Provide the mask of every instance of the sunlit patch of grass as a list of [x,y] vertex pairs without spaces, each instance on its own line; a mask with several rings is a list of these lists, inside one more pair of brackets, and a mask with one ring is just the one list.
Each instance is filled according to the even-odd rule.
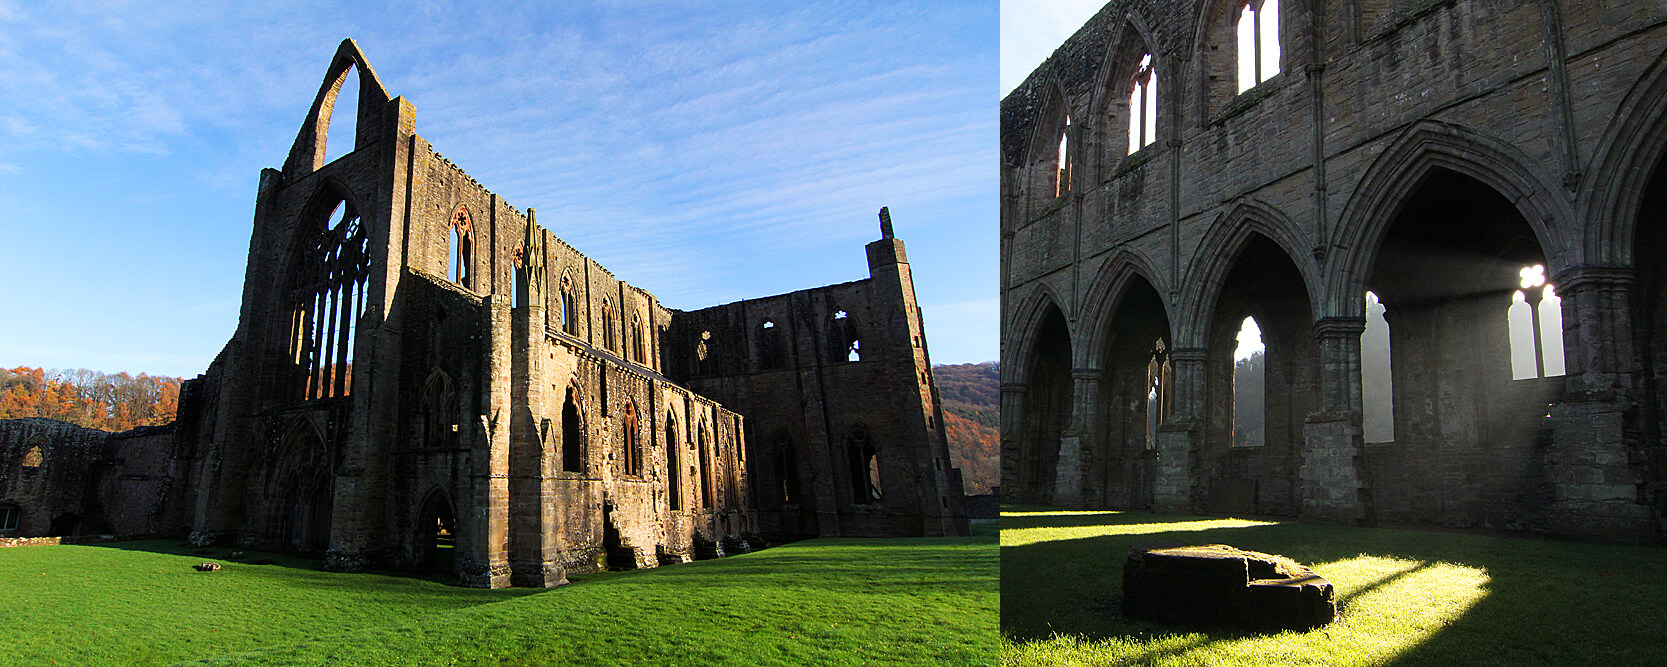
[[[0,626],[8,630],[0,649],[0,664],[148,665],[185,661],[230,665],[663,664],[989,664],[997,660],[997,541],[986,524],[983,537],[911,539],[815,539],[722,559],[640,571],[577,575],[572,585],[550,590],[473,590],[387,573],[325,573],[307,559],[251,552],[244,561],[228,560],[225,548],[205,557],[172,542],[0,549]],[[199,573],[189,567],[208,559],[225,565],[219,572]],[[278,562],[267,566],[246,562],[268,555]]]
[[[1667,599],[1667,550],[1460,534],[1160,516],[1142,513],[1099,513],[1102,523],[1090,526],[1081,516],[1009,510],[1003,514],[1003,663],[1009,665],[1101,665],[1664,664],[1667,656],[1654,648],[1667,640],[1666,616],[1652,600]],[[1132,544],[1151,540],[1196,544],[1220,543],[1290,556],[1310,566],[1334,584],[1340,611],[1338,621],[1315,631],[1264,634],[1163,625],[1126,620],[1119,612],[1123,558]]]

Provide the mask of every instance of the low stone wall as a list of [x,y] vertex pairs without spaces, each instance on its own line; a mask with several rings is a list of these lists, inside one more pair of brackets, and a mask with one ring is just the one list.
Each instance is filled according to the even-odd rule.
[[87,535],[83,536],[59,537],[0,537],[0,548],[29,546],[62,545],[69,545],[108,542],[121,539],[114,535]]

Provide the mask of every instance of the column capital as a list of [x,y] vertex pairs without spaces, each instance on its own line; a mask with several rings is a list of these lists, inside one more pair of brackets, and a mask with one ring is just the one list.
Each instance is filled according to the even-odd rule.
[[1569,267],[1558,273],[1551,281],[1558,293],[1562,294],[1590,288],[1631,286],[1635,281],[1635,271],[1632,267],[1616,265],[1598,265],[1593,264]]
[[1000,383],[1000,392],[1004,394],[1025,394],[1028,390],[1028,385],[1021,383]]
[[1175,364],[1192,362],[1195,363],[1203,363],[1207,361],[1209,349],[1205,348],[1177,348],[1169,350],[1170,361]]
[[1363,333],[1366,327],[1366,320],[1362,317],[1327,317],[1314,322],[1314,334],[1316,339],[1352,337],[1357,338]]

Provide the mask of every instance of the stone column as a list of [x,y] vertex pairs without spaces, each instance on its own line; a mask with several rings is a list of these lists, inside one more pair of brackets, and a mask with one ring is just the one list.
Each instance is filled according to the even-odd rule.
[[1054,504],[1063,507],[1083,506],[1083,476],[1089,468],[1094,448],[1094,429],[1093,406],[1097,399],[1100,371],[1096,369],[1072,369],[1072,418],[1061,434],[1056,467]]
[[1556,536],[1640,542],[1653,539],[1656,531],[1652,513],[1641,497],[1645,476],[1633,459],[1643,455],[1627,443],[1628,421],[1636,411],[1635,391],[1640,368],[1632,344],[1631,311],[1632,271],[1626,267],[1586,266],[1571,269],[1556,277],[1557,293],[1561,297],[1567,374],[1563,396],[1551,411],[1553,442],[1545,455],[1546,474],[1553,487],[1554,499],[1548,515],[1548,531]]
[[1194,452],[1202,440],[1206,369],[1208,350],[1201,348],[1177,348],[1170,353],[1174,404],[1170,419],[1157,428],[1157,455],[1153,475],[1153,510],[1162,513],[1191,513],[1196,511],[1193,489],[1192,467]]
[[1301,520],[1330,523],[1359,523],[1369,520],[1370,509],[1360,467],[1363,439],[1361,422],[1360,337],[1365,328],[1364,318],[1326,318],[1315,323],[1315,334],[1320,355],[1321,411],[1308,415],[1304,429],[1303,463],[1300,474],[1302,485]]
[[1007,490],[1006,497],[1018,499],[1019,475],[1021,467],[1020,438],[1022,427],[1022,417],[1023,401],[1027,388],[1024,384],[1004,382],[1000,385],[1000,412],[999,417],[1001,448],[1000,474],[1001,486]]

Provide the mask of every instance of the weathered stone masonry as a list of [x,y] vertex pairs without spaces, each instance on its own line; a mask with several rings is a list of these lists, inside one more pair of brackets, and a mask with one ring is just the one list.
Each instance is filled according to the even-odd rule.
[[[1667,9],[1656,2],[1289,0],[1277,5],[1278,72],[1239,92],[1236,22],[1247,1],[1109,3],[1002,102],[1003,487],[1012,500],[1070,506],[1278,514],[1335,522],[1387,521],[1496,528],[1619,541],[1659,541],[1667,498],[1662,433],[1667,411],[1667,296],[1659,216],[1667,196]],[[1507,317],[1523,266],[1543,265],[1560,302],[1562,353],[1564,376],[1537,351],[1537,378],[1513,379]],[[1240,322],[1253,316],[1266,346],[1265,445],[1233,445],[1233,352]],[[1393,438],[1366,442],[1362,372],[1367,290],[1387,308]],[[1145,54],[1154,65],[1156,141],[1129,152],[1128,128],[1144,116],[1129,98]]]
[[[388,94],[353,42],[342,42],[284,167],[262,172],[238,330],[205,374],[184,384],[165,480],[172,491],[143,532],[188,532],[194,540],[324,554],[326,567],[450,567],[467,586],[557,586],[572,572],[645,567],[748,550],[760,540],[823,535],[966,535],[967,527],[959,473],[951,468],[903,243],[889,236],[869,245],[871,276],[865,280],[686,313],[664,308],[652,294],[625,282],[477,183],[416,135],[412,104]],[[342,82],[356,70],[359,77],[354,149],[325,165],[323,143]],[[53,510],[28,512],[27,536]],[[792,496],[760,494],[759,478]],[[845,349],[860,339],[860,356]]]

